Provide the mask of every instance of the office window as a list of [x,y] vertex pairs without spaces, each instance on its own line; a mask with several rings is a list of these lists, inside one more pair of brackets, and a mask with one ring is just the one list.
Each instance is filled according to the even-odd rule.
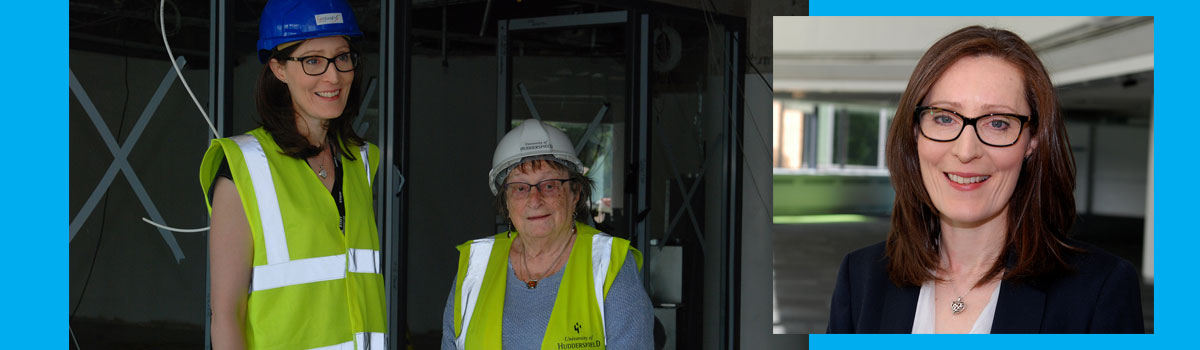
[[812,101],[793,99],[776,99],[776,106],[773,110],[773,165],[777,173],[865,175],[886,175],[883,149],[894,106]]

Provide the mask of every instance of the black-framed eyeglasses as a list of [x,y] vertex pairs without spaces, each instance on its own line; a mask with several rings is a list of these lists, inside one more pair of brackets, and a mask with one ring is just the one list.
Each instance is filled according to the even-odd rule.
[[973,118],[967,118],[957,112],[944,108],[928,106],[918,106],[913,113],[921,134],[928,139],[941,142],[947,142],[956,140],[968,125],[974,126],[978,140],[987,145],[997,147],[1005,147],[1013,145],[1018,141],[1024,125],[1030,121],[1031,117],[1016,114],[1004,113],[995,113],[987,114]]
[[557,194],[566,183],[572,181],[572,179],[546,179],[534,184],[519,182],[513,182],[505,183],[504,185],[508,198],[513,199],[524,199],[530,196],[533,188],[537,188],[541,195],[546,196],[553,196]]
[[332,58],[325,57],[317,55],[297,57],[286,57],[287,60],[301,63],[304,73],[313,76],[317,76],[325,73],[332,62],[336,70],[340,72],[350,72],[355,70],[359,61],[359,57],[358,53],[353,51],[340,54]]

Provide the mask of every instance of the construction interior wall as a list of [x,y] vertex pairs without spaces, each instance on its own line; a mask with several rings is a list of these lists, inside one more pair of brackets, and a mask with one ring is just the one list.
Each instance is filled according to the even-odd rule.
[[[85,51],[71,51],[71,70],[102,123],[98,128],[85,110],[83,99],[74,92],[70,102],[70,165],[70,217],[83,223],[70,242],[70,289],[71,325],[105,323],[106,328],[82,327],[93,332],[111,332],[110,337],[121,337],[127,329],[143,328],[163,330],[164,346],[202,344],[205,303],[205,278],[207,242],[205,233],[167,233],[168,241],[159,230],[143,221],[153,206],[167,225],[184,228],[207,227],[207,213],[198,178],[198,165],[208,143],[210,131],[194,104],[177,80],[166,87],[158,105],[150,116],[143,116],[165,77],[175,75],[165,59],[159,60],[101,54]],[[111,134],[117,144],[128,149],[128,163],[132,172],[118,170],[107,188],[98,189],[115,158],[104,142],[104,134]],[[195,91],[206,92],[207,70],[185,65],[184,74]],[[180,332],[192,338],[168,339]],[[88,205],[89,199],[98,199],[93,207]],[[178,255],[173,252],[172,245],[178,248]]]

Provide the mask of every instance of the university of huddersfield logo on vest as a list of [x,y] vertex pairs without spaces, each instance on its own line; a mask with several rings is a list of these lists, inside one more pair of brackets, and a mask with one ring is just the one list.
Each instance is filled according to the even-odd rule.
[[[564,336],[562,341],[556,343],[556,349],[562,350],[567,349],[604,349],[604,343],[602,339],[596,339],[594,335],[589,334],[588,336]],[[581,334],[583,328],[579,322],[575,322],[572,327],[577,335]]]

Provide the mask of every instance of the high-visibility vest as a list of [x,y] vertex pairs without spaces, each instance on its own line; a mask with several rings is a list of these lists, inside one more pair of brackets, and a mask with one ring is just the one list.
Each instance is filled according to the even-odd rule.
[[[373,210],[371,185],[372,175],[378,167],[379,151],[375,145],[365,144],[357,150],[356,160],[352,161],[343,156],[341,173],[345,215],[345,233],[339,230],[339,213],[334,199],[306,161],[284,155],[269,133],[260,128],[243,135],[213,140],[201,164],[200,181],[208,202],[209,190],[223,159],[227,162],[240,197],[253,238],[253,270],[246,310],[245,337],[250,349],[385,349],[387,340],[384,284],[380,262],[380,246]],[[207,203],[211,215],[211,203]]]
[[[612,237],[582,223],[576,222],[577,237],[568,259],[542,343],[542,349],[604,349],[606,345],[604,322],[604,300],[617,274],[623,265],[628,252],[632,252],[639,269],[641,268],[641,253],[630,246],[629,240]],[[455,341],[457,349],[500,349],[504,299],[507,277],[509,250],[515,236],[507,232],[491,237],[470,241],[457,247],[460,253],[458,270],[455,287],[454,312]]]

